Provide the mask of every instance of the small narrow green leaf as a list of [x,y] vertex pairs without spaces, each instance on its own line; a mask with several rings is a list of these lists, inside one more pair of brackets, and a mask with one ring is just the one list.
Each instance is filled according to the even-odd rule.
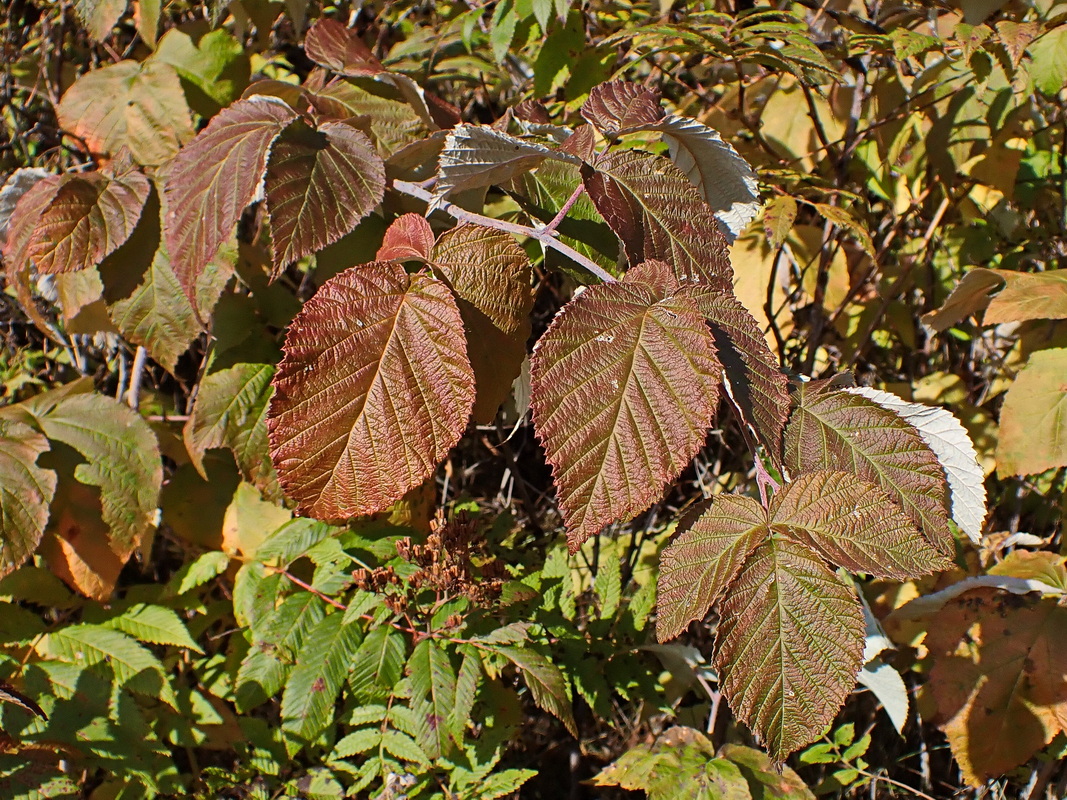
[[406,668],[412,683],[412,709],[418,716],[418,743],[430,758],[435,759],[446,756],[453,751],[457,744],[449,725],[455,709],[455,690],[457,679],[448,655],[435,639],[424,639],[416,645]]
[[359,754],[366,753],[378,748],[381,744],[382,732],[378,727],[358,730],[347,735],[338,741],[331,754],[331,759],[340,759]]
[[600,559],[599,569],[594,582],[594,591],[599,601],[599,619],[609,619],[613,618],[618,608],[621,597],[621,565],[618,557],[610,553]]
[[402,676],[406,653],[406,642],[403,636],[391,627],[381,626],[370,631],[356,652],[349,681],[350,686],[355,696],[363,702],[384,699],[390,695]]
[[332,721],[333,707],[361,640],[361,632],[357,625],[343,625],[341,614],[331,614],[323,619],[310,631],[297,656],[295,666],[286,684],[281,703],[282,729],[288,734],[286,746],[291,756],[305,745],[315,740]]
[[186,626],[172,609],[157,605],[150,605],[141,603],[133,606],[120,615],[105,622],[103,626],[121,631],[143,642],[187,648],[198,653],[203,652],[190,635]]
[[538,706],[557,717],[574,737],[578,735],[570,700],[566,688],[566,681],[561,670],[544,655],[532,649],[507,646],[493,647],[493,651],[503,656],[513,663],[521,672],[524,680]]

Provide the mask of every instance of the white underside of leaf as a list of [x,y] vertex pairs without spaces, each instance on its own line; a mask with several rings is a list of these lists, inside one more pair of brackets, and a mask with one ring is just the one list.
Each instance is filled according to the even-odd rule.
[[973,445],[965,429],[955,416],[945,409],[905,401],[890,393],[866,387],[857,387],[844,390],[862,396],[897,414],[916,429],[924,441],[936,455],[946,474],[950,495],[952,517],[968,537],[977,544],[982,538],[982,526],[987,514],[984,474]]
[[690,179],[713,210],[729,241],[736,239],[761,208],[756,173],[743,157],[713,129],[689,117],[669,115],[656,125],[663,133],[663,139],[668,146],[670,158]]
[[881,703],[897,731],[901,733],[908,717],[909,709],[909,699],[906,687],[900,675],[891,665],[877,661],[865,665],[858,674],[857,681],[871,691]]

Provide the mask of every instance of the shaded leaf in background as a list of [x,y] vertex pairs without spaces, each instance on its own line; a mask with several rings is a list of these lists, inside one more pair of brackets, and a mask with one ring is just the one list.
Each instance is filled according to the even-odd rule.
[[680,286],[665,264],[651,261],[631,269],[621,282],[590,287],[566,306],[538,342],[532,359],[532,406],[535,425],[552,469],[572,552],[607,524],[635,515],[657,500],[667,483],[678,475],[700,447],[716,411],[720,370],[711,334],[694,304],[677,293]]
[[807,383],[799,388],[797,406],[786,428],[785,437],[786,466],[794,473],[819,470],[841,470],[850,472],[885,489],[932,542],[945,552],[953,551],[953,539],[948,527],[948,487],[943,469],[936,455],[912,426],[897,414],[862,396]]
[[733,278],[724,238],[712,212],[687,177],[668,159],[632,150],[608,152],[597,159],[595,167],[583,167],[584,184],[597,209],[622,241],[629,264],[635,265],[647,260],[658,259],[670,264],[680,280],[708,283],[728,292]]
[[267,407],[273,391],[271,383],[274,373],[273,365],[241,363],[227,369],[208,374],[201,382],[194,407],[182,434],[193,463],[206,479],[203,460],[207,449],[229,447],[243,475],[269,497],[280,495],[277,477],[270,459],[266,419]]
[[248,84],[250,76],[250,60],[241,44],[226,30],[207,31],[197,38],[188,31],[172,28],[159,41],[154,59],[170,64],[177,72],[182,82],[190,107],[202,116],[210,117],[237,99]]
[[159,166],[177,154],[180,147],[193,138],[194,132],[190,114],[177,72],[168,64],[151,58],[143,62],[128,60],[94,70],[83,75],[66,91],[56,109],[61,126],[82,138],[96,157],[113,156],[126,146],[135,162],[144,166]]
[[948,484],[951,514],[964,533],[976,544],[981,540],[982,526],[987,515],[984,473],[978,462],[974,447],[966,430],[955,416],[945,409],[904,401],[895,395],[870,388],[853,388],[846,391],[866,397],[883,407],[896,413],[913,426],[937,457],[946,475]]
[[337,122],[325,122],[316,131],[302,124],[290,126],[275,142],[270,152],[265,179],[265,188],[270,222],[273,275],[277,276],[290,263],[320,250],[347,234],[383,199],[385,178],[383,163],[366,134],[348,124]]
[[766,754],[756,749],[736,744],[724,744],[719,751],[721,757],[729,760],[737,766],[748,781],[754,798],[764,798],[764,800],[814,800],[815,796],[807,787],[803,780],[789,767],[776,762]]
[[258,96],[236,103],[219,113],[209,124],[167,167],[164,173],[164,231],[172,265],[187,295],[193,298],[200,273],[216,254],[220,246],[230,238],[243,210],[252,202],[260,188],[271,147],[279,135],[296,117],[295,112],[282,102],[271,98]]
[[968,783],[975,787],[1024,763],[1067,727],[1067,688],[1062,681],[1063,666],[1067,661],[1067,611],[1054,599],[1025,599],[992,589],[978,589],[951,600],[931,619],[925,642],[933,660],[927,687],[938,710],[934,721],[943,729]]
[[705,736],[693,728],[673,727],[658,736],[652,744],[638,744],[599,772],[589,783],[599,786],[619,786],[626,789],[646,791],[649,800],[674,800],[685,797],[694,800],[752,800],[748,783],[736,765],[723,758],[716,758],[715,745]]
[[469,362],[460,312],[446,285],[426,275],[409,275],[396,263],[376,262],[351,269],[330,280],[305,304],[288,331],[284,357],[273,380],[275,391],[267,414],[272,458],[284,488],[305,514],[324,519],[348,517],[382,511],[427,478],[465,431],[475,397],[474,375]]
[[489,424],[510,393],[514,380],[519,376],[531,330],[530,316],[534,301],[531,288],[532,274],[528,257],[511,235],[476,225],[462,225],[443,234],[432,250],[433,268],[448,284],[455,296],[466,329],[468,354],[475,376],[477,396],[472,414],[473,421],[478,424]]
[[577,729],[570,700],[566,690],[567,683],[563,673],[554,663],[541,653],[527,647],[511,646],[493,646],[493,651],[511,661],[519,670],[537,705],[557,717],[573,736],[578,736]]
[[47,439],[27,425],[16,421],[5,419],[0,421],[0,576],[7,574],[22,564],[36,549],[41,540],[56,486],[55,472],[36,466],[39,456],[50,449]]
[[1032,353],[1025,366],[1018,374],[1005,396],[1000,415],[1000,428],[996,455],[998,476],[1037,474],[1049,469],[1067,464],[1067,382],[1064,378],[1067,373],[1067,348],[1050,348]]
[[127,340],[145,347],[154,360],[173,374],[178,359],[202,330],[196,314],[174,272],[162,246],[156,253],[143,279],[130,296],[114,303],[109,308],[109,316]]
[[95,40],[102,41],[109,37],[113,28],[127,8],[127,0],[75,0],[72,5],[75,13],[81,23]]
[[1067,26],[1060,24],[1045,33],[1027,47],[1031,57],[1030,76],[1038,89],[1050,97],[1055,97],[1067,84]]

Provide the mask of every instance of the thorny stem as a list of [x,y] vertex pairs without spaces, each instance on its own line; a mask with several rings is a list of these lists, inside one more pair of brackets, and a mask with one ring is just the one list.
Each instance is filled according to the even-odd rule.
[[556,216],[545,226],[539,230],[541,234],[545,234],[553,232],[564,219],[572,207],[585,191],[584,184],[579,183],[575,190],[563,205]]
[[[615,282],[615,278],[591,260],[556,238],[551,228],[537,229],[504,221],[465,210],[448,201],[437,201],[435,208],[442,210],[460,222],[475,223],[486,227],[539,241],[542,245],[563,254],[604,283]],[[394,180],[391,187],[401,193],[421,200],[429,204],[434,202],[433,195],[415,183],[404,181]]]

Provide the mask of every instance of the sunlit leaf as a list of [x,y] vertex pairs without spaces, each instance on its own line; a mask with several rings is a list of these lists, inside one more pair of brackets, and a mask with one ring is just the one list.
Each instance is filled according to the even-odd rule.
[[425,218],[417,214],[409,213],[400,216],[391,223],[384,236],[382,244],[376,255],[376,260],[386,261],[393,260],[417,260],[426,261],[430,260],[435,240],[433,232]]
[[692,302],[676,295],[679,285],[664,264],[652,261],[630,270],[622,282],[590,287],[565,307],[536,345],[532,362],[532,404],[535,426],[553,470],[561,510],[572,550],[607,524],[638,514],[658,498],[668,482],[677,476],[700,447],[716,411],[720,370],[710,332]]
[[914,427],[936,456],[945,472],[948,483],[951,515],[966,535],[977,544],[981,539],[983,523],[987,514],[984,475],[968,433],[956,417],[944,409],[916,403],[909,403],[890,393],[868,388],[855,388],[847,391],[861,395],[898,414]]
[[530,140],[520,139],[485,125],[458,125],[449,132],[439,159],[435,191],[437,197],[442,198],[453,192],[503,183],[537,166],[547,158],[578,163],[574,157]]
[[1037,474],[1051,468],[1067,465],[1067,380],[1067,348],[1051,348],[1032,353],[1026,365],[1019,373],[1006,394],[1000,416],[1000,429],[996,455],[998,476]]
[[1060,24],[1045,33],[1028,46],[1032,61],[1030,68],[1030,75],[1035,86],[1046,95],[1054,98],[1067,84],[1067,26]]
[[[924,316],[924,324],[939,332],[984,309],[982,322],[986,325],[1042,319],[1067,319],[1067,270],[1052,270],[1036,273],[1022,273],[1017,271],[974,268],[968,272],[954,289],[941,308]],[[990,294],[1001,285],[1000,292]]]
[[149,181],[139,170],[121,167],[115,175],[104,172],[73,173],[62,176],[56,182],[55,194],[45,210],[35,221],[34,229],[26,248],[26,255],[42,274],[72,272],[95,266],[127,240],[138,222],[149,192]]
[[791,231],[797,215],[797,203],[793,197],[786,195],[779,195],[768,202],[765,208],[764,217],[764,228],[768,241],[773,249],[782,245]]
[[35,466],[38,457],[50,449],[47,439],[27,425],[11,420],[0,420],[0,575],[5,575],[19,566],[31,556],[41,540],[49,515],[49,509],[56,487],[56,475],[54,471]]
[[938,333],[955,325],[965,318],[986,308],[990,299],[990,293],[1002,284],[1003,280],[1002,274],[998,271],[981,268],[977,268],[969,271],[957,285],[940,308],[923,316],[923,323]]
[[314,741],[332,720],[335,703],[362,637],[359,626],[343,623],[341,614],[333,614],[325,617],[309,632],[296,657],[296,663],[286,685],[281,702],[282,729],[288,736],[286,745],[290,755],[296,752],[304,745]]
[[164,173],[165,237],[173,268],[188,296],[193,299],[199,274],[216,254],[220,246],[231,237],[242,212],[255,198],[260,189],[271,146],[284,129],[296,118],[295,112],[281,101],[258,96],[234,104],[214,117],[206,128],[167,167]]
[[720,675],[722,690],[735,714],[758,734],[774,759],[780,759],[818,737],[834,718],[852,688],[861,665],[864,628],[862,614],[852,586],[833,573],[804,546],[784,539],[765,542],[752,554],[721,604],[716,643],[715,665]]
[[718,132],[694,119],[673,114],[667,116],[653,128],[662,131],[664,141],[668,144],[670,158],[697,188],[703,198],[715,213],[715,217],[721,222],[730,241],[738,237],[758,212],[761,205],[756,172]]
[[953,539],[948,527],[948,488],[944,472],[936,455],[912,426],[897,414],[859,395],[804,383],[799,391],[799,403],[786,428],[785,437],[786,466],[794,473],[822,470],[848,471],[883,488],[932,542],[945,553],[953,550]]
[[338,74],[355,77],[374,75],[384,71],[382,64],[373,54],[356,32],[335,20],[323,17],[316,21],[307,34],[304,45],[308,58]]
[[74,0],[73,5],[74,11],[79,20],[93,38],[98,41],[102,41],[109,37],[113,28],[127,8],[127,0]]
[[755,500],[739,495],[720,495],[701,515],[692,514],[680,523],[678,537],[664,549],[660,559],[660,572],[657,589],[658,612],[656,626],[657,638],[662,642],[678,636],[691,621],[702,619],[713,605],[718,602],[737,576],[749,555],[768,535],[766,511]]
[[582,116],[608,136],[614,136],[631,129],[637,129],[659,122],[665,113],[660,104],[660,92],[637,83],[622,81],[614,81],[594,87],[581,109]]
[[714,744],[704,735],[692,728],[673,727],[658,736],[653,744],[639,744],[628,750],[614,762],[603,769],[589,782],[599,786],[619,786],[626,789],[646,791],[649,800],[673,800],[684,797],[693,800],[751,800],[748,783],[737,766],[722,758],[717,758]]
[[203,652],[192,638],[186,626],[172,609],[162,606],[139,603],[126,610],[120,615],[112,618],[105,623],[105,627],[112,628],[123,632],[143,642],[167,645],[189,649],[199,653]]
[[498,409],[510,393],[513,382],[519,376],[531,330],[530,314],[533,308],[532,275],[528,257],[511,235],[476,225],[462,225],[443,234],[432,250],[433,267],[452,289],[467,331],[468,355],[475,374],[477,397],[472,415],[475,423],[486,424],[492,421]]
[[350,232],[383,198],[385,177],[383,163],[366,134],[348,124],[337,122],[325,122],[315,131],[304,125],[293,125],[275,141],[270,153],[265,180],[265,187],[271,230],[273,274],[278,275],[289,263],[320,250]]
[[283,358],[273,382],[275,391],[267,414],[272,457],[286,492],[306,514],[326,520],[382,511],[427,478],[464,432],[475,399],[474,376],[467,356],[462,317],[446,285],[425,275],[409,275],[396,263],[375,262],[348,270],[327,282],[304,306],[289,329]]
[[418,744],[432,760],[446,756],[455,750],[457,744],[456,735],[448,723],[452,720],[455,701],[456,676],[446,651],[434,639],[423,639],[415,647],[406,667],[412,686],[412,710],[416,716]]
[[80,77],[64,94],[56,110],[61,126],[81,138],[95,155],[101,157],[113,156],[126,146],[135,162],[145,166],[158,166],[174,156],[182,145],[193,137],[192,121],[178,75],[169,64],[152,59],[141,62],[128,60],[93,70]]
[[598,159],[594,168],[583,168],[583,177],[586,188],[597,209],[623,242],[627,258],[632,266],[653,258],[670,264],[681,281],[705,282],[728,292],[732,279],[732,273],[727,254],[727,244],[711,210],[685,175],[670,160],[633,150],[608,151]]
[[243,46],[228,31],[220,29],[208,32],[197,38],[178,28],[171,28],[160,40],[153,59],[171,64],[185,84],[190,107],[205,117],[210,117],[239,97],[248,83],[250,76],[250,62]]

